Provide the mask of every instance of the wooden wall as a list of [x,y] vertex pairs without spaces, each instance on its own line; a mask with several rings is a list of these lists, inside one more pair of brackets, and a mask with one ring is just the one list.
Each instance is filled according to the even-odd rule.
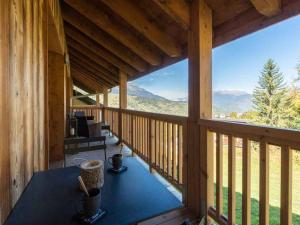
[[0,132],[0,180],[0,225],[2,223],[8,213],[11,206],[10,183],[10,169],[9,144],[8,140],[9,136],[8,129],[9,124],[8,121],[9,119],[7,103],[8,90],[7,85],[8,87],[9,69],[9,47],[9,25],[8,27],[9,19],[9,13],[7,9],[9,8],[9,1],[0,1],[0,93]]
[[[47,169],[48,165],[49,119],[48,98],[49,100],[48,69],[48,14],[54,8],[56,14],[60,13],[58,0],[15,0],[5,1],[0,0],[0,109],[0,170],[0,225],[4,221],[12,208],[20,196],[35,171]],[[65,45],[63,41],[62,22],[56,22],[60,27],[58,32],[61,36],[58,40],[60,46]],[[61,50],[65,55],[66,48]]]

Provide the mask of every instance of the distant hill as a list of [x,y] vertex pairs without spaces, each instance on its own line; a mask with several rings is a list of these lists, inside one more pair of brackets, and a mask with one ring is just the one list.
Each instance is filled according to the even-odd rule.
[[[181,98],[176,101],[170,100],[160,96],[152,93],[142,88],[132,84],[128,84],[128,108],[142,111],[146,111],[158,113],[187,116],[188,112],[187,98]],[[252,108],[251,95],[246,92],[240,91],[227,91],[215,91],[213,94],[213,108],[214,114],[223,114],[227,115],[231,112],[244,113]],[[109,101],[111,106],[118,107],[118,94],[119,90],[115,87],[110,94]]]
[[[231,112],[243,113],[252,109],[252,95],[246,92],[237,90],[222,90],[220,91],[215,91],[213,94],[213,109],[214,113],[221,114],[228,114]],[[187,97],[183,98],[180,98],[176,99],[176,102],[187,102]]]
[[[128,83],[127,90],[127,94],[130,96],[135,96],[147,98],[151,99],[162,100],[168,100],[158,95],[153,94],[153,93],[146,90],[142,88],[137,86],[130,83]],[[118,88],[114,88],[111,93],[113,94],[117,94],[119,93],[119,89]]]

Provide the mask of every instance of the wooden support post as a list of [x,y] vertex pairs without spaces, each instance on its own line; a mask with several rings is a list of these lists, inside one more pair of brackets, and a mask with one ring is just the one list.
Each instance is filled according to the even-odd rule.
[[[107,122],[105,116],[105,107],[108,107],[108,89],[109,88],[105,87],[103,89],[103,107],[104,107],[102,111],[102,120],[103,122]],[[112,130],[112,127],[111,128]]]
[[127,107],[127,76],[124,72],[120,70],[119,73],[119,80],[120,78],[119,85],[119,109],[120,107],[119,113],[118,130],[119,135],[119,139],[118,143],[120,144],[122,141],[122,109],[126,109]]
[[63,159],[63,143],[65,135],[65,115],[66,111],[65,96],[65,83],[66,85],[65,73],[64,56],[60,54],[53,52],[49,52],[49,61],[48,68],[49,74],[48,78],[49,86],[49,144],[49,157],[50,162]]
[[[100,107],[100,94],[96,94],[96,106],[99,107]],[[97,123],[100,122],[100,110],[99,112],[97,108],[96,111],[96,119]]]
[[187,163],[187,206],[201,217],[206,216],[208,208],[213,205],[213,160],[212,137],[203,126],[200,131],[197,119],[202,118],[210,119],[212,116],[212,82],[211,78],[212,48],[212,11],[206,3],[202,0],[195,0],[191,2],[190,11],[190,29],[188,35],[189,78],[189,111],[187,135],[187,152],[188,156]]
[[108,107],[108,89],[109,88],[105,87],[103,89],[103,103],[104,107]]
[[100,94],[96,94],[96,106],[99,107],[100,105]]

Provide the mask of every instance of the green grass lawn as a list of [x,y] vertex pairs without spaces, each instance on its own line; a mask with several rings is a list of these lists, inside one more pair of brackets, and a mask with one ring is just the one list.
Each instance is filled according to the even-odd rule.
[[[275,225],[280,224],[280,169],[281,171],[280,150],[273,147],[270,150],[270,220],[270,224]],[[259,223],[259,152],[252,147],[251,158],[251,208],[252,212],[251,220],[251,224],[255,225]],[[293,199],[292,204],[293,220],[293,224],[298,225],[300,224],[300,171],[299,152],[293,151]],[[242,224],[242,152],[241,148],[237,148],[236,153],[236,217],[237,215],[236,222],[238,224]],[[224,145],[223,166],[223,199],[224,213],[227,217],[228,183],[228,174],[227,170],[228,166],[228,153],[227,146]]]

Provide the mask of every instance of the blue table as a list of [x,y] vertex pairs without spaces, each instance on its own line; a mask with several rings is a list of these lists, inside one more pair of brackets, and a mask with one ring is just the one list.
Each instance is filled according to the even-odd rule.
[[[134,158],[124,158],[124,164],[128,166],[128,170],[121,174],[114,174],[105,172],[105,182],[102,191],[102,208],[107,211],[106,215],[94,224],[109,225],[120,225],[135,224],[138,222],[182,206],[179,200],[175,197],[152,175]],[[58,225],[79,224],[76,220],[72,219],[78,207],[83,194],[78,187],[77,177],[79,174],[79,168],[75,167],[67,167],[69,168],[58,169],[41,172],[35,174],[19,200],[5,224],[8,225]]]

